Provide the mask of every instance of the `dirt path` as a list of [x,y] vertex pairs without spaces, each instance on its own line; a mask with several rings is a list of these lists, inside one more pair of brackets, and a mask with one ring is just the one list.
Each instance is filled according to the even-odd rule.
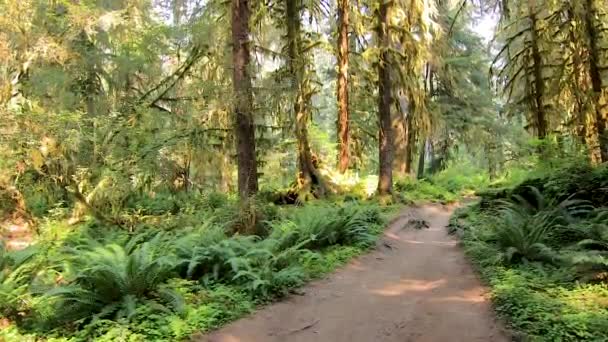
[[[328,278],[314,283],[305,288],[302,296],[293,296],[282,302],[269,306],[210,335],[198,338],[197,341],[218,342],[232,342],[317,341],[324,342],[427,341],[448,342],[491,341],[508,341],[485,296],[484,290],[454,239],[448,236],[445,229],[452,211],[439,205],[430,205],[406,210],[388,229],[375,251],[361,257]],[[415,230],[408,226],[409,219],[424,219],[429,223],[430,229]]]

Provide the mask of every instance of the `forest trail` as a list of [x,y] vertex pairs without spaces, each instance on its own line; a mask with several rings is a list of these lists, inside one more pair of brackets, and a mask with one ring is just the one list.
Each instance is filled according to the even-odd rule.
[[[326,279],[315,282],[303,289],[303,295],[294,295],[283,301],[266,307],[248,317],[235,322],[212,334],[193,338],[200,342],[266,342],[285,341],[354,342],[427,341],[432,342],[508,341],[501,324],[497,321],[485,291],[455,240],[445,232],[452,209],[439,205],[426,205],[419,207],[406,209],[389,227],[375,250],[359,258]],[[411,227],[412,219],[426,221],[430,227],[418,230]]]

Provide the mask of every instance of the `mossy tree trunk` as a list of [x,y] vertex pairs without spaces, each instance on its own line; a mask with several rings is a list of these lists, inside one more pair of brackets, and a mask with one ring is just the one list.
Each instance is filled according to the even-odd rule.
[[250,63],[249,40],[250,33],[249,26],[250,11],[249,6],[249,0],[232,0],[232,18],[233,68],[233,85],[235,97],[235,133],[237,141],[238,187],[239,194],[242,199],[246,199],[257,192],[258,187],[256,153],[255,142],[255,130],[253,116],[253,106],[252,83],[249,73]]
[[298,175],[297,177],[298,189],[301,199],[305,199],[314,191],[317,197],[325,195],[327,189],[324,181],[313,160],[308,135],[307,125],[310,120],[311,103],[311,99],[313,92],[310,79],[307,74],[307,63],[304,51],[301,27],[301,16],[302,4],[301,0],[286,0],[288,59],[288,67],[292,81],[293,90],[295,94],[295,99],[293,107],[295,123],[295,134],[297,142],[297,155]]
[[604,85],[601,73],[602,69],[600,65],[601,57],[601,49],[599,45],[600,35],[597,26],[597,15],[594,0],[585,0],[585,21],[586,33],[588,37],[589,55],[589,75],[591,80],[592,92],[592,109],[588,117],[587,134],[587,143],[592,163],[599,164],[608,161],[608,142],[605,137],[606,123],[606,118],[608,115],[608,106],[605,102],[604,89]]
[[349,23],[349,0],[338,0],[338,37],[337,50],[338,68],[337,91],[338,117],[337,123],[338,137],[338,171],[343,174],[349,168],[350,160],[349,135],[349,111],[348,76],[349,54],[349,41],[348,37]]
[[377,41],[381,51],[378,63],[378,106],[379,128],[379,180],[377,192],[381,197],[392,193],[393,150],[393,140],[391,116],[392,92],[392,87],[390,71],[390,55],[389,51],[390,43],[390,33],[389,29],[390,9],[393,2],[381,0],[378,13]]
[[425,160],[428,141],[427,139],[421,139],[421,143],[419,157],[418,161],[417,178],[421,180],[424,176],[425,172],[425,165],[426,161]]
[[540,46],[540,39],[538,34],[539,26],[538,22],[536,0],[528,0],[528,7],[529,19],[531,23],[530,34],[530,40],[533,75],[534,79],[532,84],[534,89],[532,103],[533,103],[534,127],[536,131],[537,139],[543,140],[547,137],[548,129],[546,114],[545,99],[546,94],[545,85],[545,81],[543,78],[543,61]]

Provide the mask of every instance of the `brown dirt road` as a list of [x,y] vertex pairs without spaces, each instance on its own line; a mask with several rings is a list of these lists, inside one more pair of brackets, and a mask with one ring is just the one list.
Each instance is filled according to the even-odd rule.
[[[359,258],[326,279],[315,282],[303,289],[304,295],[295,295],[283,301],[266,307],[248,317],[235,322],[216,332],[194,339],[200,342],[310,342],[376,342],[435,341],[439,342],[510,341],[496,318],[483,288],[454,239],[447,235],[445,229],[451,213],[451,209],[438,205],[427,205],[406,210],[392,223],[374,251]],[[422,219],[428,222],[429,229],[416,230],[408,226],[409,219]]]

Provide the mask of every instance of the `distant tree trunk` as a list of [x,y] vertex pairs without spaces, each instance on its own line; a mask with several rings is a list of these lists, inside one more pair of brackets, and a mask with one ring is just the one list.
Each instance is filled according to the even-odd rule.
[[421,144],[419,158],[418,163],[417,178],[421,180],[424,176],[425,162],[426,148],[428,143],[428,139],[421,139]]
[[379,46],[381,50],[380,57],[378,63],[378,89],[379,93],[378,102],[379,130],[379,182],[377,191],[379,195],[386,195],[392,193],[393,142],[392,135],[391,110],[392,97],[391,92],[390,61],[389,50],[390,42],[389,19],[389,14],[391,3],[384,0],[380,0],[380,5],[378,13],[378,20],[377,37]]
[[238,186],[239,194],[242,200],[246,199],[257,192],[258,188],[254,122],[253,117],[253,100],[251,79],[249,73],[250,60],[249,45],[249,19],[250,15],[249,0],[232,0],[232,16],[233,70],[233,85],[235,96],[235,133],[237,140]]
[[496,175],[496,163],[494,155],[495,151],[495,144],[491,142],[487,142],[489,143],[484,144],[484,153],[488,163],[488,172],[490,179],[491,180],[495,179]]
[[432,174],[442,171],[446,168],[447,162],[449,159],[449,148],[450,146],[448,137],[444,139],[437,142],[438,148],[434,148],[437,147],[433,145],[431,151],[431,164],[429,169],[429,173]]
[[306,196],[313,191],[313,184],[316,188],[317,196],[323,196],[326,191],[326,186],[322,177],[314,164],[308,138],[307,126],[310,116],[310,105],[312,93],[311,89],[310,81],[306,76],[306,61],[304,60],[302,43],[300,15],[301,5],[301,0],[285,0],[286,4],[289,69],[291,75],[296,98],[294,102],[295,128],[295,134],[297,141],[298,175],[298,185],[300,193]]
[[349,24],[349,0],[338,0],[338,69],[337,92],[338,114],[338,143],[339,147],[338,160],[338,169],[341,174],[345,173],[349,166],[350,153],[349,146],[349,113],[348,78],[349,46],[348,34]]
[[231,191],[231,172],[232,174],[230,155],[229,153],[223,153],[219,158],[218,162],[220,169],[221,167],[219,178],[220,183],[219,185],[219,189],[221,192],[228,193]]
[[406,119],[408,115],[408,105],[402,90],[399,90],[396,95],[396,105],[397,109],[393,114],[392,124],[393,134],[394,161],[393,168],[400,176],[405,176],[407,152],[407,128]]
[[434,171],[433,167],[435,166],[433,164],[435,160],[435,144],[431,139],[427,139],[426,148],[427,146],[427,154],[426,160],[428,157],[429,163],[429,168],[425,170],[427,174],[432,175]]
[[[569,32],[569,39],[571,43],[570,53],[572,54],[572,70],[575,86],[572,87],[572,91],[575,95],[574,104],[574,112],[576,116],[574,121],[576,125],[575,130],[575,134],[583,145],[585,145],[587,132],[586,127],[587,107],[585,99],[586,91],[582,86],[584,84],[582,75],[583,66],[581,49],[575,44],[578,39],[575,34],[573,28]],[[572,7],[569,7],[567,12],[568,20],[571,22],[576,22],[577,18]]]
[[85,135],[92,139],[82,139],[79,147],[81,151],[91,151],[91,153],[79,154],[79,158],[80,162],[90,165],[92,169],[95,169],[100,159],[97,152],[96,131],[95,119],[99,114],[99,103],[98,99],[102,93],[102,89],[97,72],[98,68],[95,45],[88,36],[84,29],[79,34],[76,39],[75,49],[84,67],[85,73],[84,77],[74,79],[80,86],[80,94],[84,100],[84,108],[86,115],[81,122],[83,130],[88,131]]
[[546,137],[548,132],[545,106],[544,99],[546,95],[545,92],[545,82],[543,78],[543,62],[539,44],[538,29],[537,8],[535,0],[529,0],[528,3],[529,18],[531,22],[531,37],[530,41],[532,53],[534,80],[533,85],[534,89],[533,100],[534,124],[538,138],[543,141]]
[[595,23],[596,11],[593,0],[585,0],[585,22],[589,43],[589,73],[591,81],[593,93],[593,112],[590,116],[590,124],[587,130],[588,143],[592,164],[599,164],[608,161],[608,143],[605,136],[606,124],[606,117],[608,114],[608,109],[605,103],[603,103],[603,90],[604,86],[601,73],[601,68],[599,64],[601,59],[601,49],[599,45],[599,33]]
[[404,163],[404,174],[412,174],[412,165],[414,150],[415,150],[416,132],[414,126],[413,127],[415,108],[415,102],[410,98],[408,109],[408,112],[405,118],[406,148],[406,153]]
[[412,167],[413,155],[415,147],[416,136],[414,127],[413,126],[413,116],[410,112],[406,118],[406,153],[404,167],[404,173],[408,175],[412,175]]

